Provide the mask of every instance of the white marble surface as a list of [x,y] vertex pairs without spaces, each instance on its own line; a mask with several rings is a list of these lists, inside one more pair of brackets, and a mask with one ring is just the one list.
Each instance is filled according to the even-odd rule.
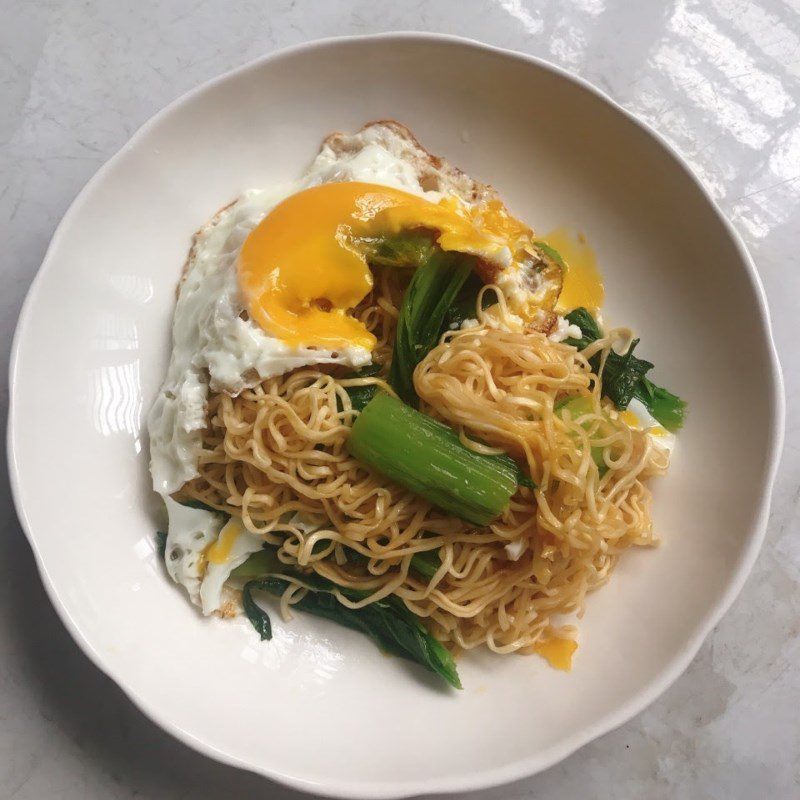
[[[331,35],[414,29],[460,34],[542,56],[581,74],[666,135],[686,157],[744,236],[766,285],[788,391],[787,441],[766,544],[743,592],[682,679],[644,713],[538,777],[473,797],[600,798],[795,798],[800,796],[800,597],[800,350],[797,346],[800,299],[800,5],[796,0],[550,0],[388,2],[377,0],[270,2],[29,2],[1,1],[0,12],[0,240],[3,244],[0,277],[0,402],[6,407],[8,350],[19,307],[58,220],[86,180],[154,111],[196,84],[280,46]],[[300,797],[259,778],[213,763],[180,745],[150,723],[85,658],[58,621],[42,589],[2,477],[0,491],[0,799]],[[65,536],[80,520],[65,520]]]

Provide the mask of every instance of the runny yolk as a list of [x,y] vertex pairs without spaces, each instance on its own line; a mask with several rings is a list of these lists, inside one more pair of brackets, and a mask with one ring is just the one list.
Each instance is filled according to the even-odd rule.
[[604,295],[604,288],[595,253],[582,233],[577,232],[567,226],[562,226],[542,237],[544,241],[558,251],[566,265],[561,293],[556,308],[559,313],[567,312],[582,306],[595,313],[602,306]]
[[209,563],[217,565],[225,564],[229,559],[232,548],[236,540],[242,531],[242,523],[237,519],[232,517],[221,530],[217,540],[208,547],[205,553],[206,558]]
[[352,345],[373,349],[376,339],[350,312],[372,288],[372,276],[365,258],[354,243],[358,238],[398,233],[412,227],[432,230],[441,248],[490,256],[518,247],[520,240],[533,236],[529,229],[509,215],[502,204],[494,200],[476,210],[451,197],[436,204],[399,190],[361,182],[326,183],[297,193],[276,206],[250,234],[242,247],[237,267],[239,284],[248,313],[266,332],[292,346],[311,346],[332,349]]
[[629,428],[636,429],[641,429],[642,426],[638,416],[632,411],[630,409],[620,412],[619,417]]
[[[637,430],[644,430],[645,426],[637,415],[629,409],[619,413],[619,418],[630,428]],[[658,425],[653,425],[652,427],[646,428],[646,432],[651,435],[658,437],[667,435],[666,429]]]
[[570,671],[572,667],[572,658],[574,653],[577,649],[577,643],[571,640],[554,637],[543,642],[538,643],[533,646],[536,653],[544,657],[550,664],[553,668],[565,671]]

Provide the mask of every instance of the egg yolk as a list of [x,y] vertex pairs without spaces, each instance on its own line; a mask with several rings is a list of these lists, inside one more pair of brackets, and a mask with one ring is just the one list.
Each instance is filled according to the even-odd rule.
[[567,227],[560,227],[541,238],[560,254],[566,266],[563,279],[563,284],[556,308],[559,313],[564,313],[582,306],[593,312],[599,310],[603,303],[604,295],[604,287],[594,251],[587,242],[584,235],[576,232]]
[[242,523],[237,519],[231,518],[222,529],[216,541],[207,548],[205,555],[208,562],[215,565],[220,565],[224,564],[229,560],[232,548],[236,540],[243,530]]
[[535,644],[534,647],[535,652],[545,658],[553,668],[565,671],[570,671],[572,667],[572,658],[577,648],[577,643],[571,640],[554,637],[548,640]]
[[658,437],[667,436],[667,431],[661,426],[657,425],[647,428],[638,415],[631,410],[627,409],[619,414],[619,418],[630,428],[637,430],[645,430],[650,435]]
[[239,284],[248,313],[265,331],[288,344],[333,349],[346,346],[358,346],[372,350],[377,340],[351,312],[372,288],[372,274],[357,244],[358,239],[396,233],[412,228],[430,229],[442,249],[479,254],[488,258],[512,248],[533,235],[529,229],[509,215],[500,201],[491,201],[477,208],[468,207],[456,198],[445,198],[437,204],[399,190],[361,182],[326,183],[297,193],[276,206],[250,234],[242,247],[237,267]]
[[628,409],[619,413],[619,417],[627,426],[633,429],[641,429],[642,426],[638,417],[634,412]]

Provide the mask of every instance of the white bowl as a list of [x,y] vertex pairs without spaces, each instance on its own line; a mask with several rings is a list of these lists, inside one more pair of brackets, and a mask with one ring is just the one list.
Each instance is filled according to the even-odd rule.
[[[159,725],[202,753],[309,791],[355,798],[473,789],[516,779],[543,769],[639,712],[679,675],[739,590],[762,540],[782,434],[782,389],[762,287],[739,238],[670,146],[593,88],[540,60],[449,37],[399,34],[319,42],[283,51],[208,83],[155,116],[87,185],[58,228],[21,315],[12,358],[9,454],[16,504],[52,602],[82,649]],[[497,187],[515,213],[544,231],[566,221],[580,224],[599,254],[607,288],[606,316],[636,328],[659,381],[688,399],[690,412],[668,477],[656,483],[654,514],[663,547],[626,554],[609,585],[590,597],[573,673],[553,672],[540,658],[468,654],[460,660],[464,692],[440,691],[404,661],[386,658],[357,634],[301,615],[263,645],[246,621],[204,620],[166,578],[153,547],[155,497],[149,491],[143,417],[166,368],[175,287],[193,230],[243,190],[298,176],[329,130],[351,130],[374,118],[395,118],[408,124],[429,148]]]

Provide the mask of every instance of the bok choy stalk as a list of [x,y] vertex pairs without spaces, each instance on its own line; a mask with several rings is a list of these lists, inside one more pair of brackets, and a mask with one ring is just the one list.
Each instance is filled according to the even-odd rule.
[[439,568],[442,562],[437,550],[417,552],[412,556],[411,563],[411,569],[424,578],[431,579]]
[[[625,410],[633,397],[637,398],[645,405],[656,420],[668,430],[674,432],[683,426],[686,406],[685,401],[649,380],[645,375],[654,367],[652,363],[636,357],[632,354],[640,339],[635,338],[625,356],[612,351],[608,354],[602,376],[602,392],[621,410]],[[580,307],[566,315],[567,320],[581,329],[582,335],[580,339],[567,339],[566,343],[583,350],[603,335],[596,321],[586,308]],[[590,361],[595,372],[600,369],[600,355],[596,354]]]
[[[591,397],[579,396],[577,397],[567,398],[556,405],[556,412],[565,409],[569,412],[571,418],[576,419],[593,411]],[[604,447],[591,446],[591,456],[598,469],[600,478],[609,470],[604,458]],[[592,423],[584,423],[582,427],[587,430]]]
[[485,526],[495,519],[507,508],[511,496],[516,492],[520,469],[508,455],[484,455],[476,453],[463,445],[453,430],[384,393],[378,393],[365,407],[353,425],[347,444],[348,450],[356,459],[400,485],[416,493],[437,507],[476,525]]
[[[438,550],[431,550],[416,553],[411,557],[410,567],[412,571],[425,578],[432,578],[435,573],[441,565],[441,560],[438,554]],[[348,549],[347,554],[347,560],[352,563],[364,566],[368,563],[369,558],[360,552],[352,549]]]

